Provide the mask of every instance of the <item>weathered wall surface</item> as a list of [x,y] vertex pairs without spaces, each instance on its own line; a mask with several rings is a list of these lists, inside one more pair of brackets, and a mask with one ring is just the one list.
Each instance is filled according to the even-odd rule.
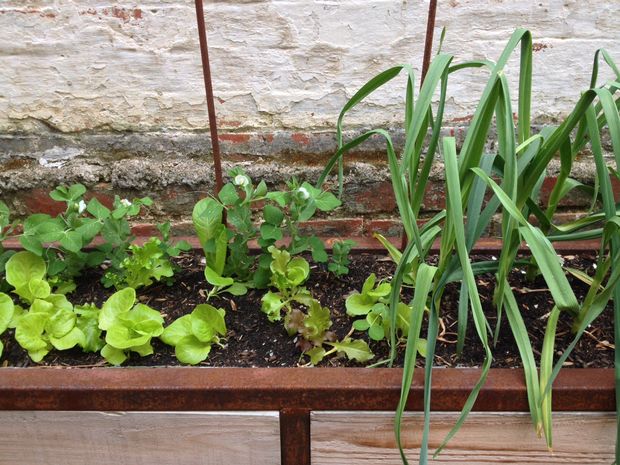
[[[150,192],[162,201],[159,213],[184,219],[196,197],[212,188],[206,111],[193,1],[153,0],[141,2],[89,0],[4,0],[0,7],[0,193],[21,214],[39,205],[32,200],[59,182],[81,181],[100,191]],[[219,127],[225,156],[232,161],[249,162],[256,176],[268,175],[276,182],[291,173],[312,177],[320,170],[317,166],[335,146],[334,127],[341,106],[370,77],[395,63],[410,62],[418,72],[422,60],[427,0],[206,0],[205,6]],[[444,51],[455,54],[457,61],[497,57],[515,27],[528,27],[535,41],[533,115],[537,124],[557,120],[565,116],[589,82],[593,52],[602,46],[620,60],[620,34],[617,28],[620,6],[618,1],[537,0],[453,0],[440,2],[436,28],[447,27]],[[376,205],[364,195],[371,189],[389,192],[386,172],[380,162],[380,143],[370,144],[349,173],[349,199],[340,216],[351,217],[390,212],[394,204]],[[394,128],[402,124],[403,79],[373,96],[346,119],[352,131],[378,125]],[[484,72],[464,72],[452,79],[447,117],[448,126],[466,126],[484,84]],[[512,82],[516,83],[516,59],[506,70]],[[583,177],[588,178],[594,169],[583,162]]]
[[[7,0],[0,5],[0,43],[1,73],[0,132],[39,131],[41,126],[64,132],[115,130],[134,131],[201,130],[207,127],[193,1],[153,0],[142,2],[87,0]],[[374,74],[396,63],[409,62],[418,70],[422,59],[427,2],[419,0],[351,0],[331,1],[283,0],[261,1],[205,1],[218,113],[222,127],[249,130],[294,128],[310,130],[333,127],[340,108],[358,87]],[[515,27],[528,27],[536,43],[533,113],[540,119],[556,118],[566,113],[587,84],[594,50],[602,46],[618,57],[620,45],[616,19],[620,16],[620,1],[597,0],[587,2],[572,0],[509,1],[453,0],[440,2],[436,25],[448,28],[444,51],[455,54],[457,60],[496,58]],[[351,118],[350,124],[365,126],[376,123],[396,124],[401,120],[402,82],[388,91],[380,93]],[[483,73],[464,73],[453,81],[449,118],[464,118],[470,113],[483,84]]]

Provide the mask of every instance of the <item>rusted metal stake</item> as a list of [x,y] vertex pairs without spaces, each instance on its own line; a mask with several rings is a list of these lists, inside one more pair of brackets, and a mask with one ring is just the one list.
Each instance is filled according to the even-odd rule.
[[220,191],[223,185],[220,151],[215,110],[212,82],[209,59],[206,28],[204,16],[203,0],[195,0],[196,15],[198,28],[203,73],[207,102],[210,131],[216,184],[216,192]]
[[[430,64],[433,42],[435,23],[437,4],[437,0],[430,0],[427,20],[427,24],[422,68],[420,86],[422,86]],[[402,252],[406,247],[408,239],[403,229],[400,248]]]
[[428,13],[427,24],[424,53],[423,60],[423,64],[421,76],[421,86],[424,81],[426,75],[430,64],[433,42],[435,23],[436,14],[437,6],[437,0],[430,0],[429,8]]

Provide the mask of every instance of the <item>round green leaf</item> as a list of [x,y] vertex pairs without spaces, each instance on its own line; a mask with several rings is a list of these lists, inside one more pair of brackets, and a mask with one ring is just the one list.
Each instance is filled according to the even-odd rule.
[[374,302],[368,300],[367,297],[361,294],[353,294],[346,299],[345,303],[346,309],[346,313],[350,316],[355,316],[366,315],[370,311],[374,304]]
[[19,321],[15,331],[15,339],[24,349],[35,352],[46,348],[48,344],[42,337],[47,319],[47,315],[43,313],[29,313],[22,316]]
[[96,218],[101,220],[106,219],[110,216],[110,210],[106,207],[96,198],[92,198],[89,202],[87,206],[87,211],[93,215]]
[[224,287],[232,285],[235,281],[231,278],[221,276],[208,266],[206,266],[205,271],[205,278],[211,285],[219,287]]
[[126,288],[113,294],[103,305],[99,318],[99,328],[106,331],[116,320],[118,315],[122,313],[127,312],[131,309],[135,301],[136,296],[134,288]]
[[79,232],[73,231],[66,231],[63,237],[60,238],[60,244],[66,249],[71,252],[76,253],[80,251],[83,245],[82,236]]
[[168,345],[176,346],[182,338],[192,335],[192,315],[185,315],[177,319],[164,329],[163,333],[158,338]]
[[15,254],[6,262],[6,279],[13,287],[17,288],[26,285],[31,279],[44,279],[46,272],[46,266],[44,260],[40,257],[28,251],[23,251]]
[[22,246],[28,251],[33,253],[37,255],[41,255],[43,253],[43,249],[42,242],[37,238],[33,236],[23,235],[19,239]]
[[247,286],[241,283],[234,283],[226,289],[224,290],[228,293],[235,296],[239,296],[247,294],[248,290]]
[[370,326],[366,319],[360,319],[359,320],[355,320],[352,325],[355,330],[362,331],[366,331]]
[[68,333],[61,337],[57,338],[50,336],[50,341],[53,346],[58,350],[67,350],[76,346],[77,345],[83,345],[85,341],[85,336],[83,332],[78,328],[74,326]]
[[127,327],[122,325],[114,325],[107,330],[106,337],[106,343],[118,349],[128,349],[145,344],[150,341],[151,337],[150,335],[139,334]]
[[131,348],[131,351],[137,353],[142,357],[146,356],[151,355],[155,352],[149,340],[148,342],[140,346],[136,346]]
[[368,334],[370,338],[376,341],[380,341],[384,339],[385,335],[384,329],[382,325],[371,325],[368,330]]
[[47,281],[40,279],[31,279],[28,284],[28,290],[30,297],[28,300],[39,299],[45,299],[50,296],[51,290],[50,286]]
[[53,305],[55,309],[61,309],[71,311],[73,311],[73,306],[68,300],[65,295],[59,294],[50,294],[45,300]]
[[175,348],[175,354],[179,362],[193,365],[197,364],[205,360],[209,355],[211,348],[211,344],[209,343],[202,342],[194,336],[187,336],[179,341]]
[[59,310],[50,317],[45,326],[46,331],[50,336],[58,339],[66,335],[75,327],[76,319],[76,314],[71,310]]
[[12,300],[8,295],[4,293],[0,293],[0,334],[2,334],[7,328],[13,317],[15,308],[14,304]]
[[275,206],[267,204],[264,208],[263,213],[265,222],[266,222],[276,227],[280,226],[284,218],[284,214],[281,209]]
[[136,332],[140,334],[152,336],[159,336],[163,331],[163,324],[164,320],[160,312],[143,304],[137,304],[130,312],[120,315],[119,320]]
[[263,223],[260,227],[260,234],[263,239],[268,240],[279,240],[283,238],[282,230],[278,227],[268,223]]
[[192,320],[191,322],[193,335],[200,341],[208,343],[213,342],[213,340],[218,334],[223,335],[226,333],[226,327],[223,314],[214,307],[208,304],[200,304],[191,313]]
[[109,363],[117,366],[122,364],[127,358],[127,356],[124,351],[116,348],[108,344],[106,344],[101,350],[101,354],[106,360]]

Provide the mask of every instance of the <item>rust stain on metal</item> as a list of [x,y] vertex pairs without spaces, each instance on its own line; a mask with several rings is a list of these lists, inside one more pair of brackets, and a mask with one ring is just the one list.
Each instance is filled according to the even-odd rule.
[[[93,369],[67,368],[5,368],[0,370],[0,410],[170,410],[174,411],[211,410],[394,410],[399,400],[402,369],[332,368],[201,368],[167,367],[163,368],[97,368]],[[615,410],[614,375],[612,369],[564,369],[554,384],[553,408],[557,411],[611,411]],[[473,409],[479,411],[527,411],[528,407],[523,370],[493,369]],[[436,369],[433,375],[432,410],[437,411],[459,411],[481,375],[479,369]],[[420,370],[415,375],[407,409],[422,410],[423,374]]]

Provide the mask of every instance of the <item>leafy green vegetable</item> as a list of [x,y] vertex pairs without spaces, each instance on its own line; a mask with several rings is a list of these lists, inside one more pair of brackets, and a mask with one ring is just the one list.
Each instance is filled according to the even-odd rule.
[[104,304],[99,315],[98,327],[106,332],[105,340],[106,344],[100,352],[108,362],[114,365],[121,365],[126,359],[129,352],[135,352],[142,356],[153,354],[151,343],[152,337],[160,336],[163,331],[163,318],[158,311],[139,303],[134,306],[136,298],[134,288],[125,288],[112,295]]
[[207,265],[213,269],[219,276],[223,273],[225,264],[228,240],[227,236],[226,229],[222,222],[223,216],[223,206],[215,200],[210,198],[206,198],[199,201],[194,207],[192,216],[193,224],[205,254]]
[[51,349],[66,350],[78,345],[82,347],[86,345],[86,337],[81,328],[76,325],[77,317],[72,305],[67,300],[65,296],[57,294],[51,294],[45,299],[35,299],[28,310],[23,312],[15,321],[15,339],[26,350],[33,361],[40,362]]
[[194,365],[206,360],[211,350],[212,344],[220,344],[220,337],[226,335],[225,312],[222,308],[218,309],[208,304],[202,304],[195,307],[191,314],[180,317],[164,329],[160,337],[163,342],[174,347],[176,356],[180,362]]
[[[13,318],[15,311],[15,306],[11,298],[6,294],[0,292],[0,336],[8,328],[10,323]],[[0,357],[2,356],[3,346],[2,341],[0,341]]]
[[[318,364],[325,356],[340,351],[348,355],[353,354],[356,360],[368,360],[374,356],[367,345],[361,341],[353,343],[358,351],[340,349],[335,346],[327,352],[323,347],[324,343],[338,343],[336,334],[329,330],[332,324],[330,310],[319,303],[303,285],[309,276],[309,263],[301,257],[292,257],[288,251],[269,246],[272,260],[270,266],[272,274],[271,284],[277,291],[269,291],[263,296],[261,309],[267,316],[270,321],[280,321],[284,312],[284,327],[290,336],[297,336],[297,345],[303,353],[309,356],[311,364]],[[342,347],[349,347],[350,343],[343,341]]]

